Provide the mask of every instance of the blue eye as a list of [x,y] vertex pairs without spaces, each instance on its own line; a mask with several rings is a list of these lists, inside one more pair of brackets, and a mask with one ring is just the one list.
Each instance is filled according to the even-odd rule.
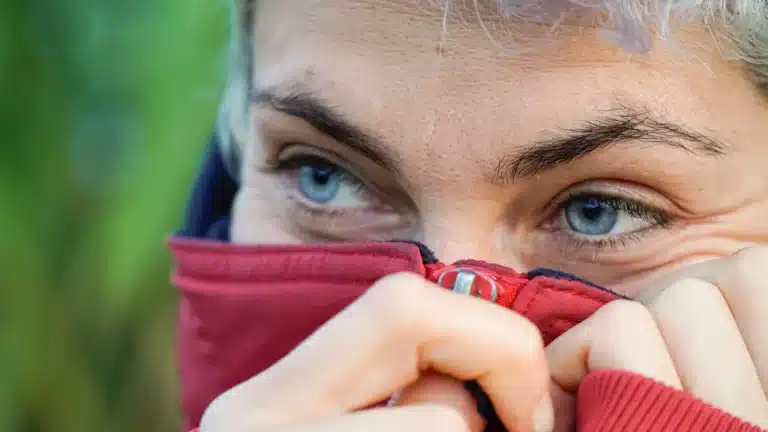
[[371,195],[367,187],[351,174],[333,164],[320,159],[310,159],[296,163],[294,172],[297,192],[306,203],[311,205],[336,208],[362,208],[368,206],[375,200]]
[[620,210],[614,205],[607,201],[596,198],[574,198],[568,202],[564,208],[565,217],[570,228],[578,234],[596,236],[611,234],[620,222]]
[[344,180],[343,175],[337,168],[331,166],[311,165],[307,164],[298,168],[298,187],[301,194],[309,200],[317,203],[324,204],[334,199],[338,193]]

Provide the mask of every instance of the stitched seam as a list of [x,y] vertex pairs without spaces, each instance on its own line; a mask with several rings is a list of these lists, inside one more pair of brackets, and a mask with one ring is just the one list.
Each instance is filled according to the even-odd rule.
[[[540,293],[542,288],[542,284],[538,282],[535,286],[536,290],[534,294],[530,297],[529,301],[521,308],[521,313],[522,315],[526,316],[532,306],[532,305]],[[534,281],[530,281],[529,284],[533,282]]]
[[[325,256],[330,255],[339,258],[357,257],[370,258],[385,258],[396,261],[400,264],[407,266],[413,264],[422,264],[408,255],[397,253],[389,253],[392,251],[383,251],[380,253],[338,252],[324,252]],[[194,276],[201,279],[209,277],[231,274],[228,270],[201,271],[195,266],[184,265],[184,263],[177,262],[177,271],[185,275]],[[187,259],[206,261],[211,261],[211,259],[219,259],[224,256],[230,258],[238,258],[239,254],[223,251],[207,251],[203,253],[188,252]],[[286,251],[278,253],[281,255],[290,255],[299,259],[305,258],[307,256],[318,256],[318,252],[304,252]],[[296,279],[286,278],[284,274],[278,279],[263,278],[258,280],[264,281],[285,280],[285,281],[298,280],[302,280],[305,278],[298,278]],[[243,261],[251,261],[258,264],[259,259],[254,259],[250,257],[243,257]],[[234,277],[227,278],[236,281],[242,279]],[[208,258],[215,254],[216,258]],[[270,254],[274,259],[274,254]]]
[[[243,250],[225,250],[217,248],[210,248],[206,245],[186,244],[172,244],[171,249],[182,254],[200,256],[220,255],[236,256],[247,253]],[[385,256],[409,259],[409,254],[405,252],[395,251],[387,247],[381,247],[377,244],[371,244],[365,247],[377,250],[377,253],[369,252],[348,251],[340,250],[326,249],[324,253],[346,256]],[[262,246],[258,252],[273,255],[317,254],[317,250],[298,250],[289,246],[286,248],[271,248]],[[245,249],[248,246],[242,245]],[[246,251],[249,253],[253,251]]]
[[[383,251],[375,253],[369,252],[359,252],[325,251],[321,253],[332,255],[348,257],[350,256],[375,257],[385,256],[390,258],[394,258],[411,261],[409,256],[399,253],[396,254],[389,251]],[[200,259],[214,255],[218,257],[225,256],[233,257],[246,256],[245,254],[242,255],[238,252],[211,250],[207,251],[181,251],[182,254]],[[290,255],[294,256],[301,255],[316,255],[320,252],[314,251],[284,251],[272,252],[264,252],[264,253],[272,256],[277,255]]]
[[[315,282],[310,278],[289,278],[281,277],[278,279],[260,279],[256,281],[251,279],[245,280],[231,279],[226,282],[236,285],[249,285],[273,282],[284,282],[288,283],[303,282]],[[339,279],[323,278],[322,282],[337,285],[354,285],[365,284],[372,285],[380,278],[362,279]],[[203,289],[197,289],[184,287],[177,290],[184,292],[205,293],[215,292],[222,293],[220,290],[214,291]],[[201,276],[192,277],[194,283],[204,283],[210,280],[219,282],[219,279],[211,279]],[[234,292],[231,294],[247,294],[247,292]],[[179,281],[179,285],[183,285],[183,281]]]
[[[376,258],[382,258],[384,257],[408,263],[418,262],[410,257],[401,254],[377,253],[350,253],[330,252],[325,255],[332,255],[341,258],[355,257]],[[211,260],[206,257],[211,257],[213,253],[209,252],[205,253],[188,254],[187,259],[202,260]],[[300,259],[309,256],[318,256],[316,252],[297,253],[295,252],[286,252],[279,255],[289,255],[302,258],[295,258]],[[225,252],[223,253],[215,252],[217,258],[224,256],[231,258],[238,258],[239,255]],[[253,260],[254,263],[260,261],[251,257],[242,257],[242,259],[246,261]],[[184,263],[177,263],[178,267],[185,268]],[[269,254],[273,257],[276,254]]]

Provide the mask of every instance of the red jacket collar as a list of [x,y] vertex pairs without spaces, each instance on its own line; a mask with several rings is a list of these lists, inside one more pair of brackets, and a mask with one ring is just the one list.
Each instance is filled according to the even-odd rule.
[[375,281],[389,274],[406,271],[419,274],[448,288],[453,287],[458,274],[471,274],[475,279],[468,287],[469,294],[484,297],[525,316],[537,325],[547,343],[586,318],[604,304],[616,298],[615,294],[566,274],[543,270],[522,274],[503,266],[472,260],[463,260],[447,266],[429,258],[426,263],[418,246],[406,243],[347,243],[312,245],[237,245],[214,241],[173,238],[168,242],[177,263],[171,281],[180,290],[179,356],[186,430],[197,425],[207,405],[222,392],[262,371],[285,355],[321,325],[366,291]]

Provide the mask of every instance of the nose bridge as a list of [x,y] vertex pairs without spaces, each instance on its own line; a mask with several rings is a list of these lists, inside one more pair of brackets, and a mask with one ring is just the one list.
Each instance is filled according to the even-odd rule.
[[449,263],[463,259],[474,259],[498,263],[514,267],[518,261],[514,254],[514,250],[505,250],[497,239],[501,236],[509,235],[507,226],[504,222],[502,204],[495,200],[479,199],[468,199],[466,200],[433,201],[431,206],[422,209],[422,241],[431,248],[442,262]]
[[[467,225],[465,221],[444,217],[437,221],[431,222],[425,221],[425,226],[423,234],[424,241],[435,253],[440,260],[446,263],[450,263],[462,259],[471,259],[489,260],[494,254],[491,247],[492,243],[490,238],[492,234]],[[478,226],[483,222],[477,221]]]

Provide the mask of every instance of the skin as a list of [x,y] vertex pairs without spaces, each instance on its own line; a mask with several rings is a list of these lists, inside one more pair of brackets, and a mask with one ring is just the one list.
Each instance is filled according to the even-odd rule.
[[[650,55],[633,58],[600,40],[597,29],[591,29],[520,41],[520,32],[488,11],[481,26],[474,11],[444,17],[438,9],[405,1],[277,0],[262,2],[255,18],[255,98],[249,110],[253,125],[235,127],[243,147],[242,186],[235,203],[232,237],[236,243],[284,243],[409,238],[429,245],[444,262],[471,257],[525,270],[545,266],[574,273],[640,300],[615,302],[544,349],[537,331],[525,319],[487,304],[434,289],[414,289],[429,284],[405,274],[387,278],[274,367],[215,400],[204,419],[201,431],[292,430],[481,430],[482,423],[460,381],[478,378],[510,430],[566,430],[573,423],[573,391],[586,373],[609,368],[630,369],[684,390],[756,424],[768,426],[768,339],[757,330],[768,326],[768,296],[761,272],[768,263],[768,178],[768,160],[761,137],[768,133],[768,100],[753,87],[738,65],[720,60],[705,28],[684,28],[675,44],[659,40]],[[619,118],[630,110],[636,111],[630,118],[671,123],[700,142],[658,133],[646,139],[623,139],[557,167],[530,176],[505,174],[515,157],[606,117]],[[609,236],[586,236],[573,230],[563,215],[568,193],[611,197],[661,211],[671,223],[622,211],[621,229]],[[279,162],[309,155],[325,159],[355,176],[367,190],[323,206],[306,199],[298,185],[300,162],[285,167]],[[375,140],[377,157],[354,149],[286,111],[284,96],[309,94]],[[397,391],[403,390],[387,409],[341,416]],[[488,328],[517,335],[515,344],[498,345],[488,338]],[[308,377],[308,365],[325,364],[323,377],[292,385],[295,376]],[[355,353],[335,349],[341,341],[357,341]],[[496,366],[517,364],[525,377]],[[543,35],[544,29],[527,25],[525,35]],[[356,377],[371,376],[362,386]]]
[[[373,10],[371,1],[264,2],[256,19],[256,88],[287,96],[296,88],[314,92],[354,125],[379,137],[397,172],[386,169],[315,130],[300,119],[275,112],[266,103],[251,106],[256,134],[245,134],[244,185],[236,201],[233,240],[253,243],[409,238],[423,241],[445,262],[468,257],[496,262],[521,270],[544,266],[562,269],[632,295],[624,285],[692,262],[726,256],[749,245],[768,243],[768,163],[761,138],[768,132],[768,101],[747,81],[738,65],[721,62],[711,49],[692,49],[696,45],[711,46],[705,32],[689,29],[675,46],[659,41],[648,57],[631,57],[601,42],[596,30],[587,30],[577,40],[554,40],[527,55],[505,55],[498,46],[526,47],[499,32],[491,40],[476,21],[449,23],[441,55],[442,16],[438,10],[404,7],[404,2],[387,2]],[[673,147],[630,140],[531,178],[514,181],[493,181],[500,160],[520,154],[535,142],[550,139],[624,107],[631,106],[722,142],[726,147],[722,156],[699,156]],[[361,200],[333,210],[369,209],[334,219],[300,216],[290,197],[297,197],[296,188],[286,184],[285,177],[262,169],[277,157],[287,142],[303,142],[298,152],[332,153],[372,189],[387,191],[375,199],[395,210],[375,212],[372,200]],[[542,227],[562,215],[554,206],[570,191],[586,188],[590,192],[608,192],[665,210],[676,221],[671,227],[624,234],[612,247],[585,245],[565,226],[556,233]],[[364,229],[360,219],[379,222],[383,230]],[[635,217],[635,226],[648,225]],[[349,226],[345,231],[330,226]]]

